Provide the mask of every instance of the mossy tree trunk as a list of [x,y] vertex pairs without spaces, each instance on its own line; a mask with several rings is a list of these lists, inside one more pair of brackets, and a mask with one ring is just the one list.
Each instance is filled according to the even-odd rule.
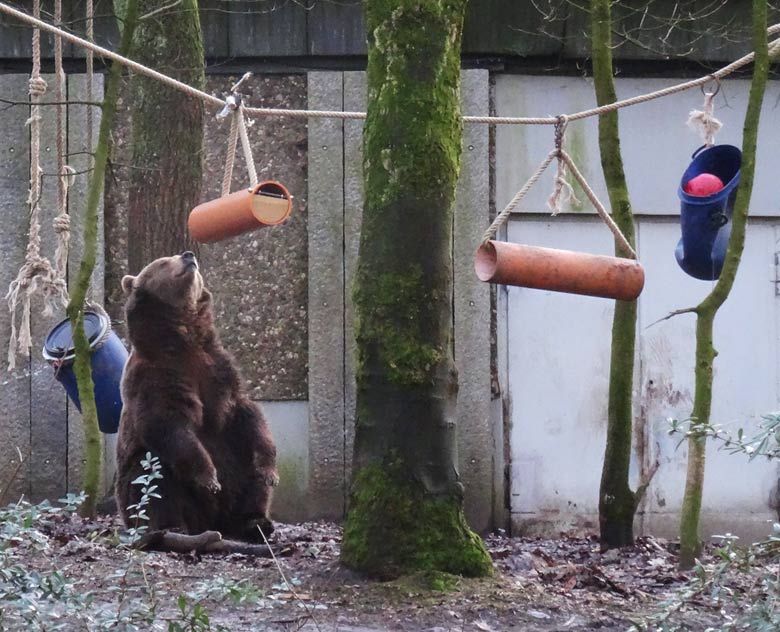
[[[132,165],[129,198],[128,262],[130,272],[135,274],[152,259],[196,248],[187,233],[187,220],[190,210],[200,202],[202,172],[203,128],[203,103],[146,76],[135,75],[132,81]],[[139,20],[133,43],[133,56],[139,62],[201,89],[205,85],[203,41],[196,0],[184,0],[158,12],[162,4],[157,0],[138,0],[138,15],[147,16]]]
[[[633,544],[633,520],[638,500],[628,482],[631,449],[633,410],[633,380],[637,311],[637,301],[618,301],[615,305],[613,317],[606,445],[599,495],[600,540],[604,547],[619,547]],[[615,110],[599,117],[599,144],[602,168],[607,186],[613,218],[631,245],[635,246],[635,226],[624,171],[619,139],[618,114]],[[602,105],[617,101],[613,78],[611,0],[591,0],[591,29],[593,73],[597,103]],[[616,245],[615,250],[617,256],[629,256]]]
[[[94,394],[94,387],[91,372],[90,346],[84,328],[84,309],[86,296],[97,259],[98,209],[103,191],[111,132],[114,125],[122,67],[115,62],[111,68],[106,85],[99,134],[95,150],[94,165],[90,180],[84,222],[84,250],[75,285],[71,290],[67,312],[74,335],[75,358],[74,371],[77,381],[85,439],[85,464],[83,486],[87,498],[81,510],[84,515],[94,516],[99,493],[102,469],[102,445]],[[136,0],[126,0],[120,54],[128,55],[136,23],[137,9]]]
[[695,389],[692,416],[692,433],[688,441],[688,464],[680,527],[680,568],[691,569],[700,550],[699,526],[705,465],[706,437],[696,432],[697,426],[709,426],[712,399],[713,365],[717,354],[713,342],[713,331],[715,316],[732,289],[744,247],[747,218],[754,180],[756,150],[760,115],[769,69],[767,37],[767,0],[753,0],[753,32],[755,60],[749,99],[743,126],[742,161],[740,181],[732,217],[732,231],[721,275],[712,291],[693,311],[697,314],[696,342]]
[[356,285],[354,291],[357,319],[357,401],[353,483],[340,558],[346,565],[370,575],[387,578],[422,569],[474,576],[490,574],[492,565],[481,539],[468,528],[462,510],[462,488],[456,468],[454,406],[457,393],[457,376],[452,357],[452,212],[461,154],[461,126],[459,106],[461,36],[466,0],[365,0],[368,33],[368,115],[364,132],[365,200]]

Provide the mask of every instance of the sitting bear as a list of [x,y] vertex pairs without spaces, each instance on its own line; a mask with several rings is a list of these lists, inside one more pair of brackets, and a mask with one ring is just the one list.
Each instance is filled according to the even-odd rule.
[[211,294],[205,287],[194,253],[186,252],[177,256],[160,258],[147,265],[138,276],[125,276],[121,282],[126,299],[126,321],[132,349],[122,379],[123,408],[118,435],[116,499],[124,524],[133,527],[128,506],[138,503],[142,490],[131,482],[145,473],[140,462],[148,451],[160,459],[163,479],[156,481],[161,499],[152,498],[148,510],[150,530],[169,530],[192,534],[215,529],[227,537],[247,541],[262,541],[258,527],[267,535],[273,530],[268,514],[272,488],[278,481],[275,465],[276,449],[261,411],[247,396],[232,357],[222,348],[213,321]]

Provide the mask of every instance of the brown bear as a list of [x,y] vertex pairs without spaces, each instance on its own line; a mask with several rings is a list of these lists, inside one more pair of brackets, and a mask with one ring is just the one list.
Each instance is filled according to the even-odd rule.
[[132,482],[144,473],[141,462],[147,452],[158,457],[162,467],[158,491],[162,499],[152,499],[148,509],[149,529],[195,534],[215,529],[227,537],[247,541],[262,541],[258,527],[267,535],[274,529],[268,517],[272,487],[279,482],[275,467],[276,448],[261,410],[248,398],[232,357],[223,349],[213,322],[211,295],[206,289],[193,252],[185,252],[181,255],[156,259],[135,276],[125,276],[121,282],[126,299],[126,322],[132,349],[122,379],[123,409],[119,425],[116,497],[124,523],[132,527],[128,506],[138,503],[142,489]]

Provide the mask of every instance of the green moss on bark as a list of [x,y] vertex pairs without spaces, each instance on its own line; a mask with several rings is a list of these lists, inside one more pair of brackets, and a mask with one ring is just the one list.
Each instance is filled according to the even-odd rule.
[[[603,546],[627,546],[633,543],[633,520],[638,500],[628,482],[631,450],[633,411],[633,375],[635,352],[637,301],[616,301],[612,327],[607,434],[599,497],[600,539]],[[635,228],[621,154],[617,112],[611,112],[599,117],[599,146],[603,171],[607,185],[613,219],[632,246],[635,242]],[[613,77],[611,0],[591,0],[591,31],[594,82],[598,105],[617,101]],[[616,243],[614,252],[618,256],[627,256]]]
[[[440,361],[447,351],[429,340],[423,324],[435,316],[430,312],[437,307],[422,279],[422,271],[419,265],[412,265],[405,271],[381,274],[372,284],[364,284],[355,292],[355,300],[360,313],[371,315],[364,318],[358,329],[361,348],[370,344],[389,381],[400,386],[412,386],[430,383],[433,369]],[[361,373],[363,364],[359,364],[356,372]]]
[[414,571],[440,571],[468,575],[489,574],[491,562],[480,540],[466,525],[462,511],[462,489],[456,469],[454,410],[458,378],[452,355],[452,213],[461,155],[460,82],[460,46],[465,0],[367,0],[365,7],[369,35],[367,72],[369,101],[364,137],[365,200],[355,293],[358,364],[354,466],[356,471],[342,546],[343,563],[370,575],[387,578]]
[[[84,219],[84,250],[75,284],[71,289],[67,312],[74,335],[75,360],[74,369],[81,406],[85,443],[85,462],[83,486],[87,499],[81,508],[82,515],[95,516],[102,471],[102,444],[98,420],[91,369],[91,348],[84,329],[84,309],[86,296],[97,258],[98,209],[103,191],[109,149],[110,137],[115,118],[122,67],[115,62],[111,68],[106,85],[100,127],[95,152],[93,169],[90,180]],[[128,55],[136,23],[137,9],[136,0],[126,0],[120,55]]]
[[420,571],[441,571],[452,574],[475,577],[492,574],[492,562],[481,539],[468,528],[459,505],[460,499],[430,497],[422,484],[410,478],[402,466],[395,464],[384,467],[372,465],[363,468],[355,478],[349,515],[344,527],[344,541],[341,554],[342,562],[349,567],[382,579],[388,579]]
[[754,180],[756,151],[761,107],[763,102],[769,67],[767,35],[767,3],[763,0],[753,0],[753,33],[755,60],[749,100],[744,119],[740,182],[732,216],[732,228],[729,244],[721,274],[714,288],[694,310],[697,315],[696,346],[695,391],[692,415],[693,425],[688,444],[688,464],[680,527],[680,553],[679,564],[682,569],[691,569],[700,550],[699,524],[705,468],[706,438],[695,432],[697,425],[705,426],[710,423],[714,360],[717,355],[713,341],[713,329],[715,316],[732,289],[743,251],[749,206]]

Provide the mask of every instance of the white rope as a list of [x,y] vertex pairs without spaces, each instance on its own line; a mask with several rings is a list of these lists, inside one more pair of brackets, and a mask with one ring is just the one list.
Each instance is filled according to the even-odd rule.
[[[53,221],[57,242],[55,254],[55,267],[60,278],[65,279],[67,271],[67,263],[70,238],[70,220],[68,214],[68,192],[75,170],[66,164],[67,143],[66,132],[66,78],[63,67],[63,53],[61,37],[55,37],[54,47],[55,57],[56,99],[58,103],[56,107],[56,129],[58,188],[57,214]],[[62,25],[62,0],[55,0],[55,21],[58,25]]]
[[231,189],[233,173],[238,137],[238,125],[239,117],[238,109],[231,114],[231,123],[228,141],[225,168],[223,177],[221,194],[223,197],[229,195]]
[[692,110],[687,121],[687,126],[701,137],[706,146],[713,146],[715,135],[722,127],[722,122],[714,116],[714,98],[719,90],[719,88],[713,92],[707,91],[704,94],[704,102],[702,110]]
[[[31,327],[31,299],[34,294],[41,293],[44,305],[44,315],[50,316],[58,304],[67,305],[67,289],[63,280],[47,259],[41,256],[40,215],[41,180],[42,172],[40,164],[40,100],[46,90],[46,83],[40,74],[41,66],[40,29],[34,29],[32,36],[32,68],[30,82],[31,115],[27,122],[30,127],[30,191],[28,201],[30,208],[30,220],[29,237],[24,262],[9,287],[6,297],[11,317],[11,330],[7,357],[9,370],[16,368],[16,352],[29,355],[32,344]],[[33,11],[36,16],[40,16],[40,0],[33,0]],[[21,315],[17,312],[21,304]]]
[[620,229],[611,217],[571,158],[562,148],[560,151],[560,157],[567,165],[601,218],[607,225],[610,230],[613,234],[620,247],[634,259],[637,259],[637,254]]
[[258,183],[258,178],[252,152],[250,141],[248,135],[244,114],[244,107],[240,105],[235,115],[238,120],[238,131],[241,142],[250,183],[250,186],[255,187]]
[[[145,66],[52,25],[4,3],[0,2],[0,11],[43,30],[59,35],[64,39],[79,46],[161,82],[170,87],[217,107],[224,108],[225,101]],[[751,63],[755,57],[755,53],[749,53],[728,65],[708,75],[653,92],[567,115],[568,120],[577,120],[610,112],[622,108],[667,96],[706,84],[714,78],[720,79]],[[280,109],[269,108],[247,107],[242,109],[247,116],[284,116],[296,118],[366,119],[366,112]],[[544,124],[553,125],[558,121],[558,117],[497,117],[465,116],[461,119],[467,123],[496,125],[501,124]],[[770,57],[780,53],[780,39],[770,43],[769,49]],[[767,28],[768,35],[772,36],[780,32],[780,23]]]
[[565,115],[561,115],[555,128],[555,148],[557,152],[558,162],[557,172],[554,181],[555,184],[554,189],[547,202],[547,206],[551,211],[553,216],[558,215],[563,209],[563,205],[572,202],[578,203],[580,201],[576,197],[572,186],[566,179],[566,165],[561,156],[564,135],[566,127],[568,123],[568,119]]
[[507,205],[496,217],[492,223],[482,236],[482,244],[486,244],[489,241],[495,238],[498,230],[506,221],[509,217],[514,209],[525,196],[531,188],[539,179],[545,170],[558,155],[558,151],[554,150],[549,153],[526,183]]

